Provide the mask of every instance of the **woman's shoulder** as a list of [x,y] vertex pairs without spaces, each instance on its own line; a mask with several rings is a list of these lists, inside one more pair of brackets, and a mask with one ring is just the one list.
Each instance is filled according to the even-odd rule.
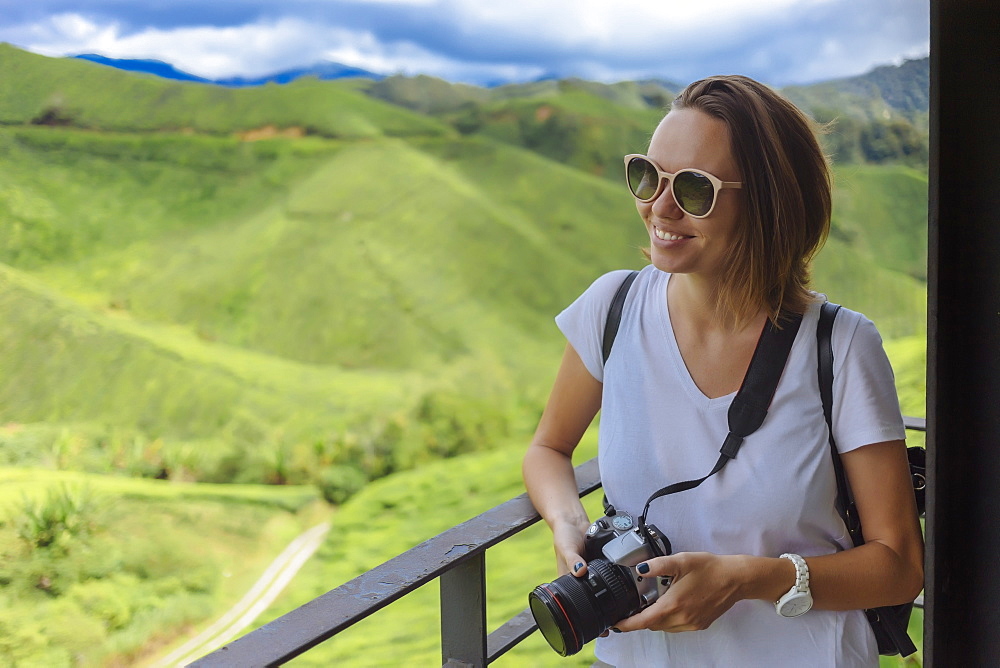
[[[834,336],[851,336],[860,327],[878,332],[872,320],[860,312],[840,304],[834,322]],[[813,301],[808,306],[806,315],[818,320],[821,306],[829,300],[825,294],[813,292]]]
[[[874,322],[862,313],[841,305],[837,312],[833,325],[831,340],[838,367],[845,357],[854,357],[860,355],[865,359],[877,351],[882,351],[883,340]],[[827,300],[825,295],[817,294],[815,300],[810,304],[807,315],[812,317],[817,323],[821,306]]]

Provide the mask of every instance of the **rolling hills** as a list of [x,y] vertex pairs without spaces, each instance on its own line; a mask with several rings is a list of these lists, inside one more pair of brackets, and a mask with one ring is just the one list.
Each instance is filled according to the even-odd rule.
[[[464,520],[475,503],[491,504],[517,486],[517,444],[526,442],[540,413],[563,343],[551,319],[598,275],[612,269],[641,266],[644,235],[626,189],[617,180],[621,153],[641,151],[671,91],[661,81],[606,85],[569,80],[487,90],[462,88],[426,78],[323,82],[314,79],[238,90],[138,76],[79,60],[47,59],[0,44],[0,467],[28,471],[41,480],[85,472],[115,488],[123,476],[183,481],[314,485],[330,503],[341,503],[377,478],[352,507],[430,494],[442,479],[462,482],[416,533]],[[925,332],[926,168],[888,159],[873,165],[860,160],[836,163],[834,231],[815,267],[816,288],[875,319],[901,365],[896,374],[908,408],[922,404],[921,339]],[[313,572],[291,595],[297,602],[359,565],[331,542]],[[0,600],[8,603],[11,559],[20,551],[0,544]],[[374,539],[391,531],[400,550],[416,535],[383,518]],[[0,538],[14,535],[6,506],[0,509]],[[168,637],[193,617],[189,615],[154,632]],[[427,476],[385,476],[429,465]],[[455,455],[497,449],[465,460]],[[501,613],[524,603],[504,601]]]
[[451,130],[435,120],[405,111],[354,91],[351,87],[307,78],[289,84],[237,89],[186,82],[177,82],[126,72],[83,60],[47,58],[22,51],[4,43],[0,46],[0,124],[27,124],[33,121],[107,131],[167,131],[220,134],[252,130],[267,126],[297,129],[303,134],[350,138],[447,134]]
[[[550,319],[597,275],[614,268],[639,265],[643,235],[626,192],[597,163],[605,156],[640,149],[660,111],[650,107],[652,84],[603,85],[577,81],[545,82],[515,91],[494,91],[477,111],[480,127],[459,132],[445,109],[433,117],[365,95],[364,88],[393,83],[303,80],[290,85],[237,90],[152,79],[77,60],[47,59],[0,45],[0,167],[0,220],[8,232],[0,243],[4,324],[0,404],[2,420],[33,425],[57,424],[89,434],[115,430],[139,441],[164,442],[167,458],[137,468],[168,476],[305,481],[315,478],[316,464],[356,466],[369,478],[421,460],[425,453],[486,447],[476,439],[527,430],[542,401],[560,339]],[[871,315],[890,338],[923,332],[926,172],[898,165],[838,164],[834,234],[816,266],[817,284],[831,296]],[[32,124],[57,99],[72,123],[63,127]],[[551,115],[534,130],[516,120],[542,109]],[[203,452],[204,465],[176,463],[190,451]],[[281,131],[306,127],[305,136]]]

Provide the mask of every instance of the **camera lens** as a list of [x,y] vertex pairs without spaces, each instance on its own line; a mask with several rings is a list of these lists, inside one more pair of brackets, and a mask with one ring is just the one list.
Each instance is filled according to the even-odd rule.
[[639,594],[628,568],[600,559],[595,559],[588,564],[587,576],[579,578],[569,574],[561,576],[550,583],[539,585],[529,595],[530,610],[542,634],[553,649],[562,656],[569,656],[577,653],[586,644],[608,629],[616,622],[637,612],[640,608]]

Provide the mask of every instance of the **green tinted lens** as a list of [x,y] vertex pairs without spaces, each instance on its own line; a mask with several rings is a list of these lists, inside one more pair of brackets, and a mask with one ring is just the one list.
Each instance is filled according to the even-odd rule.
[[713,184],[703,175],[688,171],[682,171],[674,177],[672,186],[675,199],[678,205],[685,211],[694,216],[705,216],[711,209],[714,201],[715,191]]
[[656,192],[658,185],[658,175],[655,167],[649,162],[641,158],[633,158],[629,163],[627,169],[627,181],[630,189],[634,196],[643,201],[652,199]]

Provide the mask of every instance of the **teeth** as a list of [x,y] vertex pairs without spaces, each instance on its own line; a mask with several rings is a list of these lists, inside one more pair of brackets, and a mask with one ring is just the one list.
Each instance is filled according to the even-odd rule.
[[657,237],[662,240],[673,240],[671,241],[680,240],[686,238],[685,236],[668,233],[654,227],[654,232]]

